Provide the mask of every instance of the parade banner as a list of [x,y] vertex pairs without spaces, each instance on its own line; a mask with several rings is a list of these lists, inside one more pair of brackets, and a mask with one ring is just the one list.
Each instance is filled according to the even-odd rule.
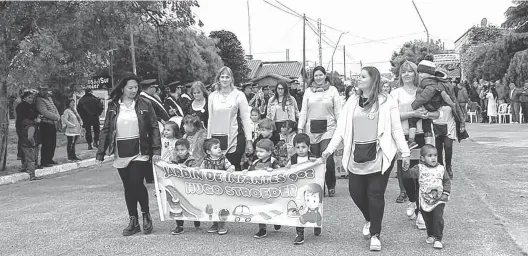
[[323,213],[324,181],[325,169],[320,159],[315,161],[294,165],[289,168],[276,169],[270,172],[263,170],[247,172],[231,172],[194,168],[186,168],[181,166],[160,161],[154,165],[156,191],[161,220],[217,221],[256,223],[306,227],[321,227]]

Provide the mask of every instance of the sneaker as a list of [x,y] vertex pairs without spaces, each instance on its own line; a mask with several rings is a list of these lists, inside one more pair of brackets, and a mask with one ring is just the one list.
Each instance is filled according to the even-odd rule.
[[328,190],[329,196],[330,197],[335,197],[335,189],[330,189]]
[[314,229],[314,235],[316,236],[320,236],[322,231],[322,228],[316,227]]
[[378,236],[374,235],[376,236],[372,236],[370,240],[370,251],[381,251],[381,243]]
[[274,225],[274,229],[277,231],[279,231],[281,229],[281,225]]
[[219,230],[218,225],[217,223],[214,223],[208,230],[207,232],[210,233],[218,233]]
[[397,198],[396,201],[396,203],[402,203],[408,199],[407,194],[405,192],[401,192]]
[[438,249],[443,249],[443,245],[441,241],[437,240],[435,240],[433,246],[433,248]]
[[199,228],[201,224],[200,221],[194,221],[194,226],[195,228]]
[[370,234],[370,222],[365,222],[365,224],[364,224],[362,232],[363,236],[369,236]]
[[177,226],[173,231],[172,229],[171,234],[174,235],[179,235],[184,233],[184,230],[182,226]]
[[294,240],[294,245],[300,245],[304,243],[304,234],[298,233],[295,239]]
[[254,236],[254,238],[263,238],[267,236],[267,232],[266,229],[259,229],[259,230]]
[[224,235],[228,233],[228,232],[227,228],[223,227],[222,227],[218,229],[218,234],[220,235]]
[[426,227],[423,217],[421,213],[418,213],[416,220],[416,225],[419,230],[425,230],[426,228]]
[[427,236],[426,243],[429,244],[433,244],[435,240],[434,237],[429,236],[428,238]]
[[415,216],[416,204],[415,202],[409,202],[408,205],[406,212],[407,216],[411,219],[414,219]]
[[416,142],[412,141],[409,141],[408,144],[409,149],[411,150],[417,148],[419,146]]

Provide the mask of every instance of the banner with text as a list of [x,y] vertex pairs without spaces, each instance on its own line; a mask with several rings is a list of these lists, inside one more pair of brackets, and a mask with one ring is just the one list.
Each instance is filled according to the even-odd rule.
[[231,172],[194,168],[186,168],[182,166],[159,161],[154,166],[156,191],[161,220],[219,221],[257,223],[307,227],[321,227],[323,212],[324,182],[325,168],[320,159],[314,162],[308,162],[291,166],[291,168],[282,168],[271,171],[252,171],[245,174],[241,172]]

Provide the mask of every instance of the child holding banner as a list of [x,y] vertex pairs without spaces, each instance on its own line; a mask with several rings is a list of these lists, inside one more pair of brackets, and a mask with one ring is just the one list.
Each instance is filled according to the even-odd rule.
[[[178,139],[175,143],[174,157],[172,158],[172,162],[179,165],[183,165],[184,168],[189,167],[196,167],[196,160],[191,156],[189,152],[190,144],[187,139]],[[176,227],[171,232],[172,235],[177,235],[185,233],[183,227],[184,221],[182,220],[176,220]],[[194,221],[194,225],[196,228],[200,227],[200,221]]]
[[293,130],[296,128],[295,121],[287,120],[282,123],[280,130],[280,141],[275,144],[275,155],[279,161],[280,166],[285,167],[289,161],[291,156],[295,155],[295,149],[293,145],[293,140],[296,134]]
[[[235,171],[235,167],[226,157],[222,152],[220,145],[220,140],[215,138],[211,138],[204,141],[203,148],[206,154],[206,156],[203,161],[201,165],[201,169],[224,170],[231,172]],[[208,229],[208,233],[217,233],[220,235],[225,235],[229,231],[225,227],[225,222],[213,222],[213,225]]]
[[[296,153],[290,158],[290,162],[288,164],[288,168],[292,165],[303,163],[308,161],[312,161],[316,159],[316,157],[310,153],[309,149],[310,141],[310,137],[306,134],[300,133],[295,136],[293,140],[293,144],[295,148]],[[296,227],[296,231],[297,235],[294,241],[294,245],[300,245],[304,243],[304,227]],[[319,236],[322,230],[316,227],[314,230],[314,235]]]
[[[270,172],[276,169],[280,168],[278,160],[276,158],[272,157],[272,153],[274,149],[274,145],[272,141],[268,139],[262,139],[256,144],[256,148],[255,153],[258,159],[253,162],[250,167],[249,171],[261,170],[265,170]],[[266,224],[259,224],[259,231],[253,236],[256,238],[262,238],[267,237]],[[280,230],[281,226],[279,225],[274,225],[274,230]],[[247,174],[247,171],[242,172]]]
[[169,162],[170,162],[172,157],[174,153],[175,145],[176,142],[180,136],[180,130],[179,125],[172,121],[167,121],[165,124],[163,134],[164,137],[161,140],[162,143],[161,156],[162,161]]

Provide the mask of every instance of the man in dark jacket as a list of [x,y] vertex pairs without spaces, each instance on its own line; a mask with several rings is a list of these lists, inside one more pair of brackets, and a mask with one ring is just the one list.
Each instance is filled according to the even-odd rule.
[[[96,149],[98,146],[100,131],[100,126],[99,117],[104,109],[103,105],[100,99],[93,95],[91,89],[86,89],[84,95],[80,99],[77,106],[77,110],[83,122],[83,126],[86,132],[86,141],[88,145],[88,150],[92,150],[94,146]],[[92,140],[92,128],[94,135]],[[93,141],[93,147],[91,146]]]

